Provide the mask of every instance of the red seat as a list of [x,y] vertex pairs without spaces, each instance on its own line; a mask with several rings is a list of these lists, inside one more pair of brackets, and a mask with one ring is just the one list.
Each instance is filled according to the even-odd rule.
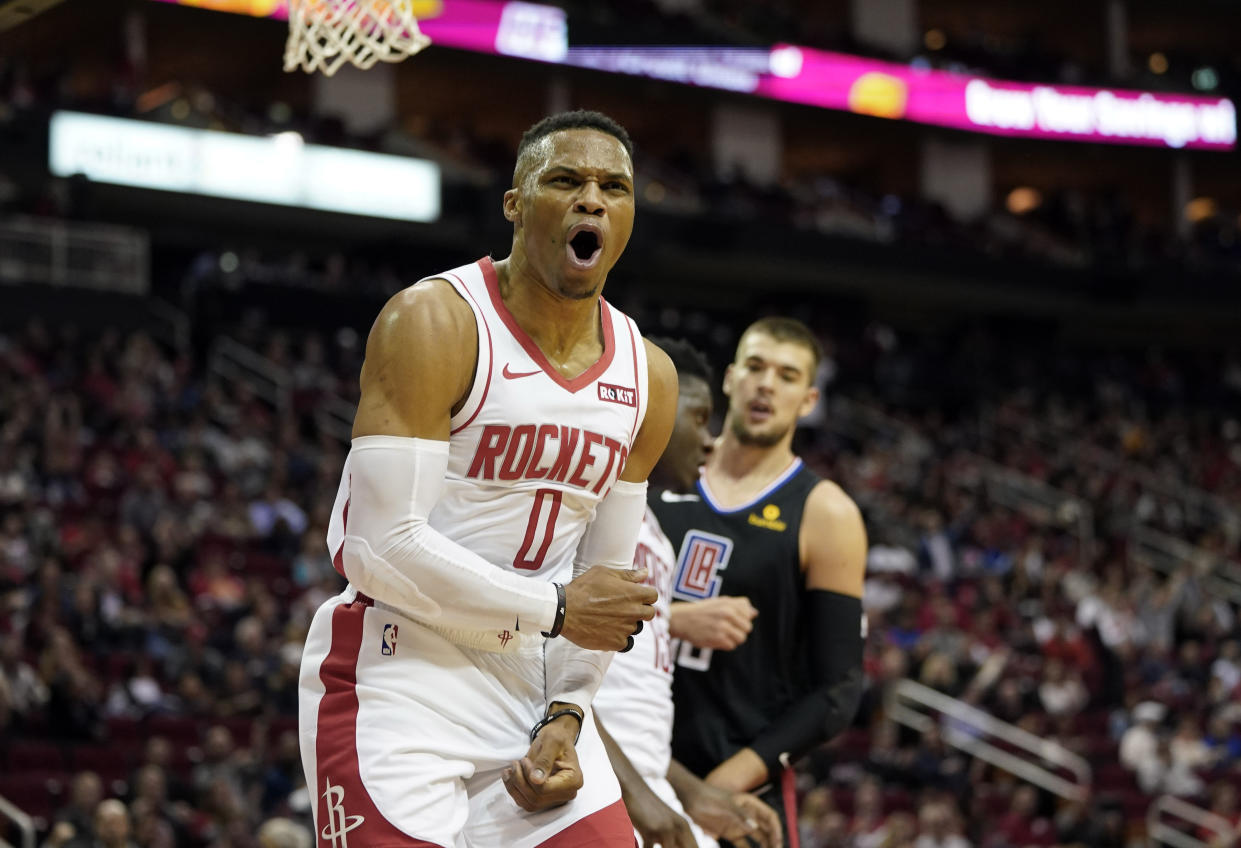
[[153,716],[149,721],[147,727],[147,736],[164,736],[175,746],[197,745],[201,737],[201,730],[197,720],[191,717],[168,715]]
[[46,819],[50,818],[55,808],[60,802],[61,796],[70,779],[69,775],[61,771],[44,771],[29,771],[25,774],[6,774],[0,777],[0,795],[31,816]]
[[107,786],[117,779],[124,779],[132,765],[134,746],[121,743],[101,746],[87,745],[77,746],[71,750],[71,758],[74,770],[79,771],[89,770],[96,772]]
[[126,717],[112,717],[107,720],[108,738],[113,741],[130,743],[145,736],[142,726],[137,720]]
[[65,763],[62,747],[57,743],[42,741],[18,740],[13,742],[8,755],[8,771],[12,774],[19,774],[35,770],[59,770],[64,768]]

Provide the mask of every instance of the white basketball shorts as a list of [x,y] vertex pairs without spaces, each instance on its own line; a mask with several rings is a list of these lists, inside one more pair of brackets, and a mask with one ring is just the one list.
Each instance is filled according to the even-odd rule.
[[497,652],[460,646],[421,624],[357,594],[352,586],[317,610],[307,637],[299,684],[299,727],[303,765],[316,802],[314,816],[318,848],[569,848],[573,846],[633,847],[633,830],[592,716],[588,715],[576,748],[585,782],[574,801],[533,815],[519,808],[502,785],[501,772],[529,750],[529,729],[545,712],[542,638],[497,636]]

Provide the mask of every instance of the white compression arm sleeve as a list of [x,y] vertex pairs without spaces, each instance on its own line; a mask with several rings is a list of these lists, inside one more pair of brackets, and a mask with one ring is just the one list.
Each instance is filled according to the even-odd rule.
[[354,438],[343,473],[348,475],[348,511],[337,541],[329,530],[329,549],[334,556],[338,545],[346,577],[357,590],[426,621],[447,627],[473,630],[512,628],[515,619],[521,629],[536,632],[552,628],[558,596],[552,583],[518,576],[490,563],[431,528],[426,520],[442,494],[449,453],[448,441],[378,435]]
[[[574,578],[594,565],[601,564],[616,568],[632,568],[640,529],[645,514],[647,482],[635,483],[618,480],[600,504],[579,545],[573,569]],[[587,650],[561,638],[548,641],[546,652],[549,702],[557,701],[576,704],[584,709],[591,702],[611,661],[612,652]]]

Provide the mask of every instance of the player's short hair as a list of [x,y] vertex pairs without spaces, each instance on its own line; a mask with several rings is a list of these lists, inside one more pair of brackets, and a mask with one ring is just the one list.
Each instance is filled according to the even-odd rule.
[[713,370],[705,354],[693,346],[690,342],[681,338],[659,337],[646,336],[647,340],[654,344],[668,354],[680,377],[690,376],[700,378],[710,387],[713,383]]
[[[816,335],[802,322],[796,319],[778,316],[768,316],[751,323],[742,334],[741,339],[752,333],[762,333],[769,336],[779,342],[789,342],[801,345],[812,353],[812,372],[809,376],[813,381],[813,372],[817,370],[825,355],[823,347]],[[740,338],[737,349],[740,350]]]
[[600,112],[591,110],[573,110],[550,115],[542,119],[526,130],[518,144],[514,174],[514,186],[518,183],[528,152],[547,136],[560,131],[580,129],[590,129],[610,135],[620,142],[632,161],[634,150],[633,143],[626,129],[612,118]]

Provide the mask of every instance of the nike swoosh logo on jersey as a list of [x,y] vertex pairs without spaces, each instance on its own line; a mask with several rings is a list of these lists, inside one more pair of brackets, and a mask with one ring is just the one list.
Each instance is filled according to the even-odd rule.
[[511,371],[508,363],[506,363],[502,371],[502,374],[504,378],[512,380],[535,375],[541,372],[537,370],[526,372],[515,372]]
[[668,503],[691,502],[696,502],[700,500],[699,496],[695,494],[683,494],[675,493],[669,490],[663,490],[660,495],[661,500]]

